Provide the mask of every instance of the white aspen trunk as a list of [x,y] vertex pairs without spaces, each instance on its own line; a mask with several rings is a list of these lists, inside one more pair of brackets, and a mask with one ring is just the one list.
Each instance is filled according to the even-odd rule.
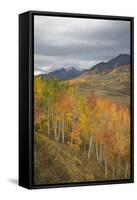
[[98,145],[98,162],[100,165],[100,154],[101,150],[100,145]]
[[84,155],[85,157],[86,147],[86,140],[84,140],[84,147],[83,152],[84,150]]
[[113,181],[115,178],[115,167],[113,165]]
[[64,115],[63,113],[62,126],[62,143],[66,142],[65,141],[64,128],[65,128]]
[[105,161],[105,176],[107,179],[108,173],[107,160],[106,158]]
[[73,131],[75,124],[74,120],[75,118],[74,112],[73,110],[72,119],[72,131]]
[[[94,144],[92,140],[92,147],[91,147],[91,153],[93,153],[94,150]],[[93,140],[93,139],[92,139]]]
[[50,136],[50,117],[49,106],[48,109],[48,136]]
[[91,134],[90,139],[89,146],[88,155],[88,159],[89,161],[90,157],[92,145],[93,140],[91,139],[93,139]]
[[99,155],[98,148],[98,144],[96,144],[96,155],[97,163],[99,160]]
[[104,163],[105,159],[105,151],[103,146],[102,148],[102,163]]
[[54,128],[55,141],[56,139],[57,141],[57,120],[55,115]]
[[128,161],[126,162],[125,171],[125,178],[127,178],[128,174]]
[[57,138],[58,142],[60,139],[61,127],[61,121],[59,121],[59,125]]
[[100,150],[100,163],[102,166],[103,154],[103,147],[101,145]]
[[118,159],[118,166],[117,175],[120,176],[120,174],[121,168],[120,170],[121,162],[121,156],[119,154]]

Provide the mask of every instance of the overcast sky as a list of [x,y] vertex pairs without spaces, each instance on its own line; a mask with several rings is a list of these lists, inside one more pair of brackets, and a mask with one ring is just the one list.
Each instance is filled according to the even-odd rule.
[[39,16],[35,16],[34,19],[34,68],[35,74],[43,73],[47,73],[55,70],[61,68],[67,68],[74,67],[81,70],[82,69],[90,68],[96,64],[103,61],[107,61],[112,58],[120,54],[130,54],[130,22],[126,21],[110,20],[88,19],[73,18],[57,17]]

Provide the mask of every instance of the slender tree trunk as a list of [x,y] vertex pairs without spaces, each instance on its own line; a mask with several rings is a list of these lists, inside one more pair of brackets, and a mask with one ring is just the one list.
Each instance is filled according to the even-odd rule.
[[98,147],[98,161],[99,165],[100,163],[101,157],[100,159],[101,155],[101,148],[99,144]]
[[85,157],[86,147],[86,140],[84,140],[84,148],[83,149],[84,153],[83,153]]
[[63,113],[62,124],[62,143],[66,142],[65,141],[64,128],[65,128],[64,115]]
[[58,134],[57,138],[58,142],[60,139],[61,127],[61,121],[59,121],[59,125],[57,126],[59,126],[58,130]]
[[98,144],[96,144],[96,158],[98,163],[99,159],[99,154],[98,149],[99,151],[98,146]]
[[108,168],[107,163],[107,159],[105,159],[105,175],[106,179],[108,175]]
[[48,109],[48,136],[50,136],[50,115],[49,106]]
[[88,159],[89,161],[90,157],[92,145],[93,139],[91,134],[90,139],[89,146],[88,155]]
[[[91,153],[93,153],[94,149],[94,144],[92,140],[92,142]],[[92,139],[93,141],[93,136]]]
[[75,115],[73,110],[72,117],[72,131],[73,131],[75,124],[74,119],[75,121]]
[[113,181],[115,178],[115,166],[113,166]]
[[54,130],[55,140],[57,140],[57,124],[56,113],[55,115],[54,126]]
[[118,164],[117,175],[120,176],[121,168],[121,156],[119,154],[118,159]]
[[99,149],[99,164],[102,165],[102,146],[100,144]]
[[102,148],[102,162],[106,161],[105,160],[105,155],[104,148]]
[[128,161],[126,162],[125,171],[125,178],[129,177],[128,176]]

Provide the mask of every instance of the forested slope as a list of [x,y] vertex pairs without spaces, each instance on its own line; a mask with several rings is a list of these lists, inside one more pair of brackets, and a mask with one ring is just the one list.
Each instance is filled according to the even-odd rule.
[[35,184],[41,184],[73,182],[80,182],[100,180],[126,179],[130,177],[130,115],[129,108],[125,105],[120,104],[119,102],[115,102],[108,98],[98,96],[95,91],[91,89],[87,95],[81,95],[80,89],[77,85],[71,85],[67,82],[63,82],[56,79],[49,79],[43,80],[39,77],[35,77],[34,82],[34,121],[35,151],[34,165],[35,169],[34,177],[35,179]]
[[[35,183],[38,184],[45,184],[64,183],[75,182],[90,181],[94,181],[95,179],[94,175],[93,174],[94,170],[100,170],[97,168],[93,169],[90,164],[88,166],[86,161],[84,161],[84,156],[82,159],[82,156],[79,151],[80,151],[79,148],[75,147],[70,148],[67,144],[59,144],[51,139],[41,134],[36,134],[35,137],[35,153],[34,151],[35,159]],[[91,165],[96,167],[98,167],[95,165]]]

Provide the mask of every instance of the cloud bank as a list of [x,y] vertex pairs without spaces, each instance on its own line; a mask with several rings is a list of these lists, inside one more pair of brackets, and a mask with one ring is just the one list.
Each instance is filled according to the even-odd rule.
[[112,20],[90,19],[60,17],[42,16],[35,16],[34,19],[34,68],[35,74],[43,73],[47,73],[56,70],[54,69],[74,67],[80,70],[90,68],[96,64],[103,61],[107,61],[112,58],[122,53],[126,53],[130,54],[130,22],[126,21]]

